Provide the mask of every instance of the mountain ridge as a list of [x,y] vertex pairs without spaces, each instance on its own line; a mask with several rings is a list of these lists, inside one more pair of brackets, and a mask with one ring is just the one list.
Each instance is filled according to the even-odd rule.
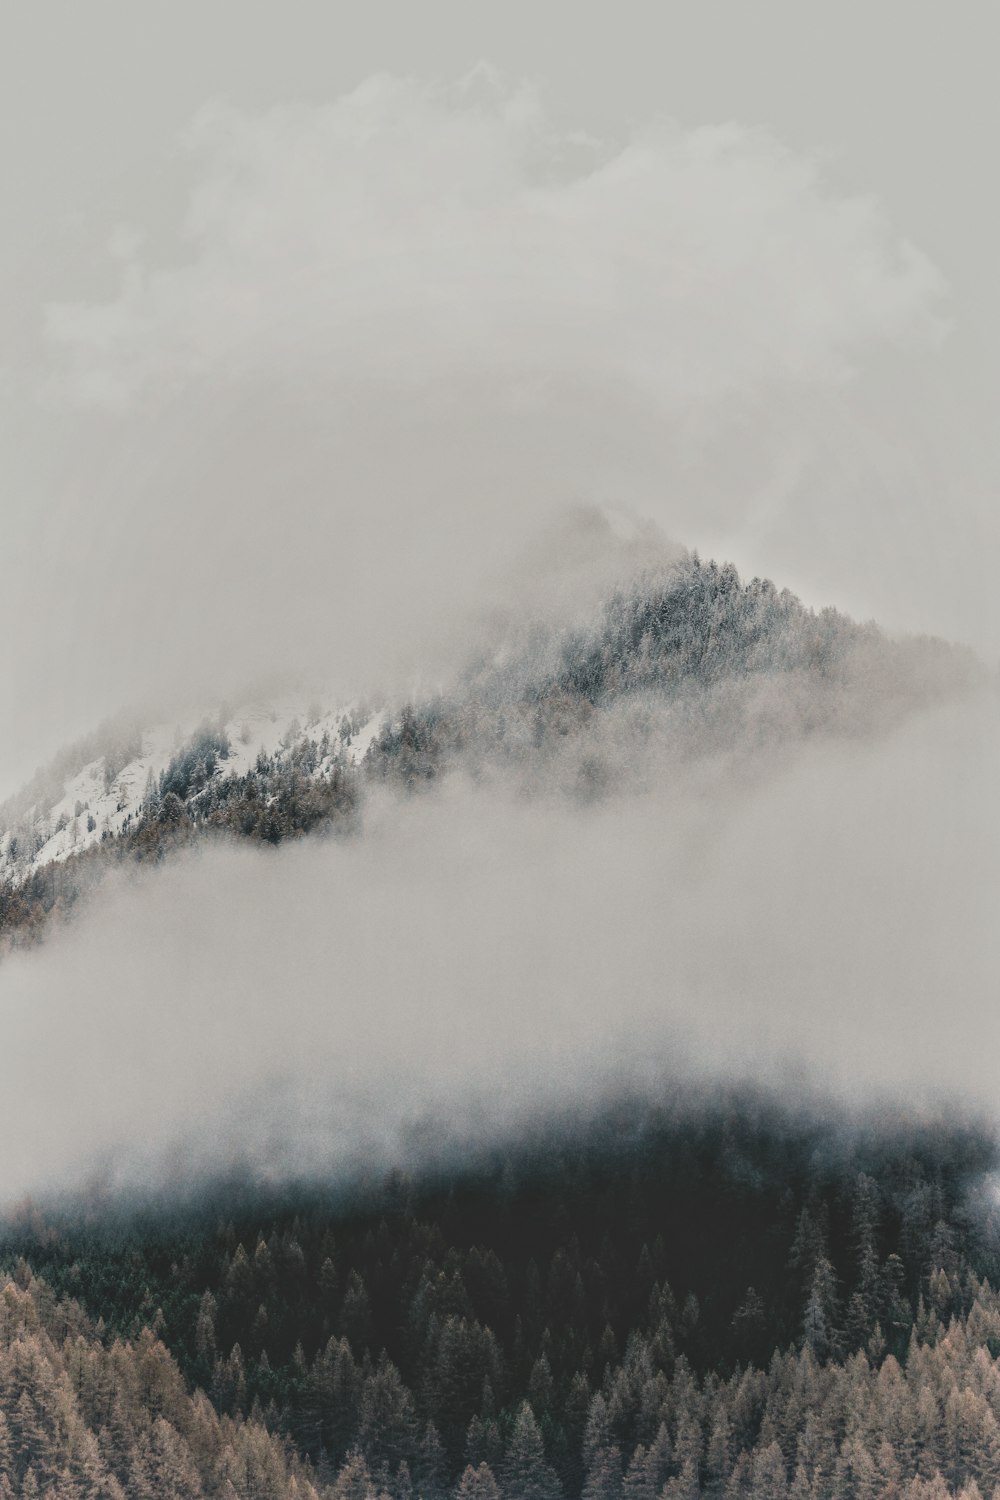
[[301,695],[244,704],[197,723],[141,727],[133,719],[87,739],[0,808],[0,943],[33,941],[52,912],[66,912],[112,861],[161,859],[172,848],[210,834],[273,844],[317,831],[356,832],[366,791],[378,783],[406,791],[435,780],[459,763],[478,780],[507,775],[520,784],[588,801],[619,789],[631,790],[694,758],[727,755],[747,758],[814,739],[879,735],[912,713],[972,689],[984,676],[971,650],[930,637],[890,638],[873,623],[859,624],[833,609],[812,610],[765,578],[742,582],[734,565],[703,561],[693,551],[607,591],[586,622],[531,618],[516,620],[472,653],[447,689],[393,705],[357,700],[329,708]]

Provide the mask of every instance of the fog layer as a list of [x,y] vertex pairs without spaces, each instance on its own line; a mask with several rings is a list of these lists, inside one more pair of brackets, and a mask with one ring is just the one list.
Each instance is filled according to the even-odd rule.
[[858,1100],[943,1097],[993,1108],[998,1078],[995,991],[1000,953],[996,703],[991,698],[929,713],[883,741],[803,747],[778,775],[735,784],[724,769],[663,779],[643,795],[613,796],[591,807],[450,779],[435,793],[369,802],[364,837],[344,842],[309,842],[270,853],[210,850],[98,895],[83,918],[33,953],[0,966],[2,1197],[84,1184],[105,1173],[124,1182],[216,1170],[239,1162],[267,1176],[398,1160],[408,1129],[431,1118],[455,1132],[509,1129],[523,1112],[583,1099],[621,1076],[659,1087],[670,1074],[811,1081]]

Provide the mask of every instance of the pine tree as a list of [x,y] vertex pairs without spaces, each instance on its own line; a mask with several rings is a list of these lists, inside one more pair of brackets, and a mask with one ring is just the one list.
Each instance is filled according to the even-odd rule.
[[485,1464],[495,1473],[502,1470],[503,1442],[498,1422],[493,1418],[485,1419],[476,1414],[470,1422],[465,1442],[464,1455],[468,1465],[475,1468]]
[[623,1490],[622,1461],[620,1450],[616,1445],[599,1447],[593,1452],[582,1491],[582,1500],[622,1500]]
[[655,1484],[650,1470],[648,1450],[640,1443],[635,1449],[626,1470],[622,1487],[622,1500],[657,1500],[658,1488]]
[[442,1500],[447,1491],[447,1457],[437,1429],[433,1421],[429,1420],[426,1425],[419,1446],[414,1475],[421,1500]]
[[413,1398],[403,1382],[395,1365],[383,1354],[374,1373],[363,1382],[359,1410],[358,1443],[373,1473],[381,1475],[395,1472],[401,1462],[413,1459],[416,1440],[416,1425]]
[[816,1262],[803,1319],[803,1342],[821,1362],[836,1353],[839,1345],[839,1331],[837,1317],[837,1300],[835,1275],[831,1264],[824,1254]]
[[501,1500],[501,1494],[492,1470],[487,1464],[483,1463],[477,1467],[467,1466],[463,1472],[454,1493],[456,1500]]
[[350,1274],[340,1314],[340,1331],[349,1342],[354,1352],[359,1354],[367,1348],[372,1336],[372,1316],[368,1290],[360,1273],[355,1268]]
[[751,1462],[752,1492],[755,1500],[787,1500],[787,1480],[784,1461],[779,1445],[773,1440],[765,1447],[754,1449]]
[[546,1461],[542,1436],[530,1405],[525,1401],[521,1406],[513,1427],[507,1449],[503,1478],[505,1492],[522,1500],[559,1500],[562,1490],[556,1475]]

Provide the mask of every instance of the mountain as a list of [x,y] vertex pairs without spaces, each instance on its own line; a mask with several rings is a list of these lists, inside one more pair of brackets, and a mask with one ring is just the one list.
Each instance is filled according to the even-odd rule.
[[[652,1019],[633,1041],[651,1063],[635,1082],[591,1067],[586,1085],[475,1128],[439,1050],[460,1040],[444,1031],[429,1063],[453,1088],[441,1119],[414,1111],[391,1159],[365,1152],[348,1172],[317,1110],[306,1116],[314,1149],[270,1176],[227,1164],[200,1176],[179,1148],[176,1174],[138,1191],[106,1179],[0,1213],[0,1496],[72,1500],[826,1500],[996,1500],[1000,1493],[1000,1258],[997,1130],[988,1120],[899,1106],[852,1110],[806,1090],[698,1082],[658,1061]],[[692,554],[679,554],[602,588],[597,599],[498,615],[471,636],[463,665],[432,693],[330,706],[304,697],[245,703],[195,723],[107,725],[63,756],[2,810],[0,931],[8,947],[35,941],[106,876],[219,839],[273,845],[309,835],[357,840],[403,806],[446,817],[450,779],[476,798],[498,786],[535,807],[558,803],[575,829],[592,807],[697,791],[709,801],[773,783],[811,754],[881,744],[909,719],[976,690],[985,676],[971,652],[934,639],[899,639]],[[56,1099],[81,1080],[96,1096],[117,1086],[114,1032],[123,1028],[140,1095],[130,1129],[152,1141],[156,1041],[180,1023],[176,989],[126,991],[107,1020],[72,954],[53,985],[102,1041],[92,1060],[42,1058]],[[304,1030],[285,964],[263,975],[268,1008],[224,1019],[195,944],[190,975],[198,1022],[217,1029],[211,1084],[242,1145],[268,1108],[263,1080],[253,1076],[245,1116],[225,1091],[224,1057],[246,1069],[254,1020],[264,1018],[270,1059],[281,1031]],[[407,1074],[420,1071],[419,1033],[438,996],[410,982],[431,949],[443,950],[469,1010],[498,1008],[508,1029],[526,1015],[485,983],[496,956],[481,916],[473,934],[486,956],[470,981],[437,906],[424,905],[429,943],[397,981]],[[344,1070],[317,1056],[324,1101],[369,1069],[407,1096],[383,1028],[369,1060],[350,1021],[395,974],[378,968],[369,983],[324,991]],[[624,1010],[632,927],[599,980],[601,1006]],[[512,1097],[523,1081],[491,1031],[481,1052]],[[553,1077],[570,1077],[570,1024],[561,1010],[551,1038]],[[395,890],[378,941],[411,956]],[[668,940],[643,978],[654,998],[674,977]],[[568,1007],[583,1005],[576,969],[561,988],[546,965],[531,1004],[552,984]],[[12,1028],[32,988],[22,982],[44,953],[13,969]],[[852,943],[856,906],[839,922],[823,908],[822,932]],[[319,903],[294,930],[319,968],[314,938]],[[726,937],[723,903],[710,905],[704,941]],[[603,943],[621,912],[588,906]],[[725,981],[747,1003],[739,945]],[[384,1090],[359,1093],[377,1134]],[[516,944],[523,906],[513,905],[500,941]],[[847,1003],[852,1048],[869,1045]],[[652,837],[669,841],[672,817],[658,817]],[[220,1121],[195,1111],[194,1135]],[[289,1053],[304,1070],[309,1040]],[[15,1092],[6,1118],[23,1127]],[[901,1007],[893,1046],[911,1022]],[[132,1024],[155,1011],[152,1032]]]
[[446,689],[407,703],[323,706],[305,697],[246,703],[196,724],[110,724],[67,752],[0,810],[0,935],[8,944],[34,941],[50,915],[65,913],[106,869],[125,860],[154,861],[199,838],[228,837],[271,843],[320,831],[346,833],[362,828],[365,795],[377,783],[410,790],[460,768],[478,778],[501,775],[554,794],[587,800],[629,791],[695,760],[736,759],[761,766],[816,738],[868,737],[886,733],[907,716],[974,688],[983,674],[971,652],[932,638],[891,639],[872,623],[859,624],[830,608],[815,612],[765,579],[742,582],[734,568],[684,553],[615,587],[581,620],[548,615],[508,620],[482,640]]

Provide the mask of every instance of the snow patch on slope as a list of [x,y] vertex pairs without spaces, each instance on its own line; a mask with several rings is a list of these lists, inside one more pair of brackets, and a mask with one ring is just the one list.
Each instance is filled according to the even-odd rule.
[[205,720],[155,724],[141,734],[141,751],[109,778],[106,755],[90,760],[65,781],[59,798],[33,807],[0,831],[0,878],[20,886],[42,867],[65,859],[122,833],[140,820],[148,790],[155,787],[171,763],[207,727],[228,740],[228,754],[219,759],[214,774],[221,781],[251,773],[261,754],[268,760],[290,758],[305,741],[313,741],[324,753],[318,756],[312,779],[322,779],[338,764],[360,765],[385,722],[385,714],[352,702],[329,711],[291,696],[271,702],[247,702],[220,722],[206,724]]

